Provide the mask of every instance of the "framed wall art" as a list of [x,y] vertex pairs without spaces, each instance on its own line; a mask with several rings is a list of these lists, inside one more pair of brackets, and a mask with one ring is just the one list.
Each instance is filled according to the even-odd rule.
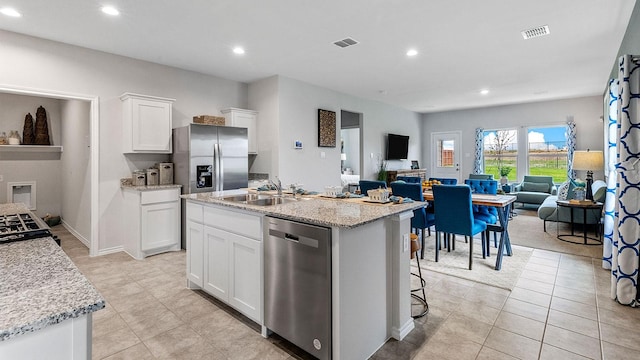
[[318,147],[336,147],[336,113],[332,111],[326,110],[318,109]]

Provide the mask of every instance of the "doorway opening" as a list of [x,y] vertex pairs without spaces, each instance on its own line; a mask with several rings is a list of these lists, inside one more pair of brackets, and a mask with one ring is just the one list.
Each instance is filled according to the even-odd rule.
[[362,170],[362,114],[343,110],[341,110],[341,126],[340,135],[341,141],[340,145],[341,153],[341,169],[340,169],[342,184],[346,191],[350,188],[354,188],[359,181]]
[[[98,98],[94,96],[8,86],[0,86],[0,97],[10,102],[16,113],[22,115],[3,119],[4,123],[22,134],[24,117],[28,112],[35,113],[37,107],[44,103],[48,114],[48,122],[53,121],[52,117],[57,117],[56,128],[48,125],[53,147],[44,146],[42,151],[19,151],[20,147],[10,153],[0,153],[0,161],[4,162],[3,170],[12,169],[11,173],[29,178],[18,181],[29,180],[44,173],[45,178],[38,181],[38,203],[42,205],[42,211],[46,211],[47,207],[53,211],[59,211],[65,227],[89,248],[90,257],[98,255],[99,219],[98,185],[99,153],[99,129]],[[54,171],[48,172],[43,168],[53,166],[59,175],[57,179],[46,179]],[[47,193],[56,191],[62,192],[58,200],[54,196],[48,197]],[[55,189],[45,191],[47,183],[52,183]],[[43,217],[40,206],[38,206],[38,216]],[[46,201],[58,201],[57,205]]]

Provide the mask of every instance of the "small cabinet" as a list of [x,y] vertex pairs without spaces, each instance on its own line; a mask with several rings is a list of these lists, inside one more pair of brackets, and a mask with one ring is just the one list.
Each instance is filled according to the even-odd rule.
[[123,153],[172,153],[172,103],[176,100],[172,99],[129,93],[123,93],[121,97],[123,109]]
[[221,111],[221,112],[225,117],[226,125],[230,126],[248,128],[248,152],[252,154],[257,154],[257,111],[234,108],[229,108]]
[[228,304],[262,325],[262,303],[263,299],[262,282],[262,217],[258,216],[187,202],[187,271],[190,288],[200,288]]
[[179,188],[141,191],[133,189],[124,190],[125,209],[123,213],[125,217],[124,221],[127,231],[124,246],[125,251],[138,260],[147,256],[163,252],[180,250],[180,192]]

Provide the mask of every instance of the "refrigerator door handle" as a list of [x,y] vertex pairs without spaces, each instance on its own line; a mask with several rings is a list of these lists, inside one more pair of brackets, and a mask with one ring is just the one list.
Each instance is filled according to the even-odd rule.
[[223,156],[221,146],[222,145],[218,144],[218,151],[217,153],[218,159],[217,158],[218,167],[217,171],[218,175],[219,185],[219,191],[225,190],[224,189],[224,175]]
[[212,168],[213,175],[213,179],[214,183],[213,188],[214,192],[219,190],[219,185],[218,164],[218,145],[216,142],[213,147],[213,170]]

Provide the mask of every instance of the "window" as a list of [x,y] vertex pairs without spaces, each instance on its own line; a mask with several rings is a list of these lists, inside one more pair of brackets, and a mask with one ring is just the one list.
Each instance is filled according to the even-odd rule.
[[541,175],[552,176],[554,183],[561,183],[567,180],[567,132],[566,126],[557,126],[553,127],[548,127],[528,128],[528,163],[529,165],[528,174],[533,175]]
[[437,167],[454,167],[454,145],[455,145],[453,140],[438,140],[437,147],[438,145],[437,162]]
[[506,129],[502,130],[488,130],[483,132],[484,140],[484,148],[483,152],[484,162],[484,173],[494,175],[494,179],[500,179],[503,173],[511,181],[517,179],[517,157],[518,153],[517,130],[513,129]]

